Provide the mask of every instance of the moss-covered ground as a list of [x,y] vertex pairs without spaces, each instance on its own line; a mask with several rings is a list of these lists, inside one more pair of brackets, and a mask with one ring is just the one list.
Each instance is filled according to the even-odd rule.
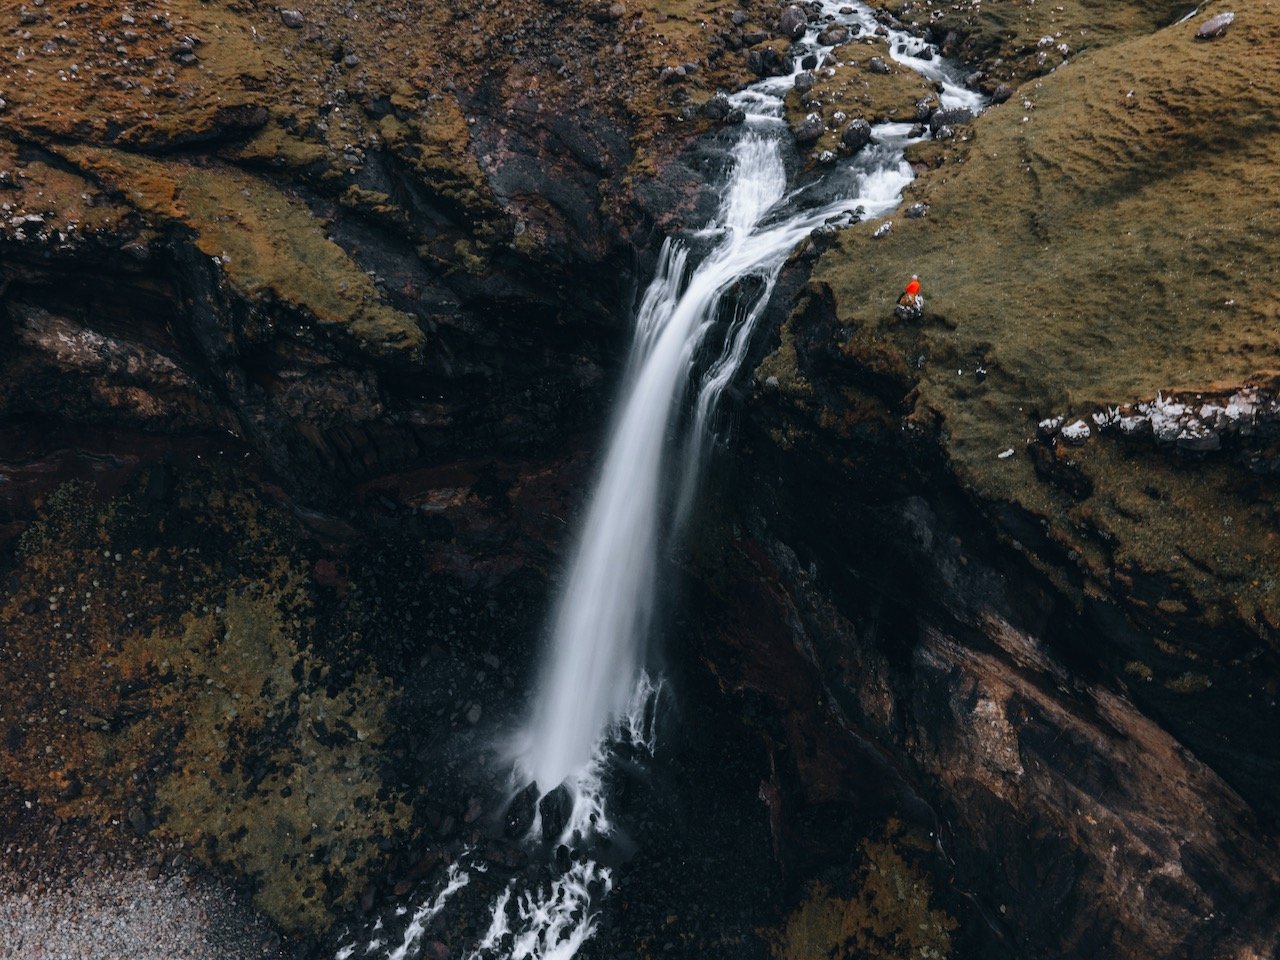
[[[963,484],[991,505],[1012,504],[1046,520],[1048,536],[1083,569],[1097,591],[1127,593],[1136,573],[1154,574],[1175,602],[1215,622],[1230,618],[1266,635],[1280,626],[1280,586],[1266,573],[1280,562],[1272,484],[1226,452],[1201,458],[1105,436],[1056,452],[1060,470],[1048,469],[1027,445],[1042,417],[1079,416],[1175,390],[1184,396],[1271,382],[1280,369],[1276,297],[1280,179],[1271,160],[1280,146],[1279,77],[1267,58],[1280,32],[1280,12],[1261,2],[1242,7],[1226,36],[1208,43],[1194,39],[1199,23],[1227,7],[1212,4],[1191,21],[1079,56],[1050,75],[1030,82],[972,124],[972,140],[914,183],[905,202],[926,202],[928,216],[912,220],[895,213],[888,237],[871,239],[882,220],[854,227],[819,261],[813,280],[833,294],[838,320],[849,329],[842,351],[870,371],[915,384],[913,422],[939,430],[948,462]],[[892,313],[895,299],[912,272],[922,278],[927,308],[922,323],[900,323]],[[1052,474],[1082,481],[1047,482]]]

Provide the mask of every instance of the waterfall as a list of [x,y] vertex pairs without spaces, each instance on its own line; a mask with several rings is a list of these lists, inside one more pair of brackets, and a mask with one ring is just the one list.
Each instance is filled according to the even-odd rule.
[[[654,617],[659,568],[689,514],[712,442],[717,405],[741,369],[786,259],[805,237],[826,223],[848,223],[852,216],[876,217],[896,206],[912,174],[902,155],[911,125],[887,122],[873,128],[873,141],[851,160],[833,163],[811,188],[790,191],[782,151],[790,136],[783,118],[783,98],[794,83],[794,75],[761,80],[730,99],[747,113],[717,214],[697,235],[706,252],[696,264],[685,242],[668,238],[660,251],[655,274],[636,311],[633,343],[602,464],[587,504],[551,623],[550,642],[528,721],[513,742],[516,790],[533,781],[544,796],[565,783],[574,803],[559,839],[589,853],[593,836],[611,833],[605,802],[605,781],[613,743],[626,742],[652,754],[656,738],[654,711],[663,683],[646,672],[646,645]],[[595,931],[594,904],[612,888],[612,870],[581,855],[567,870],[558,868],[549,886],[517,877],[491,902],[487,932],[467,960],[570,960]],[[889,36],[891,56],[937,82],[944,107],[980,107],[981,97],[963,88],[954,67],[938,58],[918,59],[925,42],[892,29]],[[474,862],[462,870],[455,864],[439,897],[422,905],[403,935],[402,957],[471,872],[486,869]],[[878,26],[869,8],[846,0],[822,0],[827,18],[872,31]],[[340,949],[338,959],[386,956],[381,933],[362,946],[356,941]],[[792,50],[796,60],[817,45],[813,26]]]
[[[551,646],[540,676],[532,718],[519,743],[516,767],[522,782],[533,780],[544,794],[569,780],[576,804],[565,835],[589,829],[589,813],[600,815],[600,801],[589,788],[598,780],[602,745],[615,721],[633,708],[637,685],[644,682],[644,646],[653,617],[655,581],[662,552],[687,517],[706,458],[717,403],[746,358],[754,332],[788,254],[816,227],[856,211],[873,217],[895,206],[912,175],[901,154],[908,125],[887,123],[878,128],[880,140],[839,170],[852,179],[843,197],[814,206],[792,204],[782,154],[782,97],[794,81],[788,77],[765,80],[734,98],[747,113],[747,130],[733,150],[732,168],[717,215],[700,234],[716,240],[701,262],[689,269],[687,248],[675,239],[664,242],[654,279],[641,300],[627,375],[600,475],[589,501],[564,588],[554,614]],[[699,377],[697,367],[707,334],[715,327],[727,295],[746,277],[758,280],[749,302],[738,302],[715,359]],[[944,84],[944,103],[974,106],[978,97],[951,82],[945,65],[913,58],[912,63]],[[691,390],[693,415],[681,424],[678,413]],[[910,37],[911,50],[925,46]],[[683,442],[671,435],[683,427]]]

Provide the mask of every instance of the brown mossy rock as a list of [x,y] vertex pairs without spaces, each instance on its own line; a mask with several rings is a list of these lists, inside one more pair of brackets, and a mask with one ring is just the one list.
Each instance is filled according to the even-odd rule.
[[388,857],[378,842],[406,836],[412,814],[401,787],[383,782],[394,687],[370,662],[356,634],[320,650],[313,644],[320,591],[309,574],[296,519],[229,476],[190,475],[165,492],[162,469],[116,496],[101,500],[89,483],[69,482],[53,488],[19,538],[0,615],[6,650],[0,689],[7,707],[0,710],[0,776],[57,815],[107,825],[130,809],[129,828],[180,841],[192,856],[248,882],[259,908],[292,933],[321,933]]
[[[829,54],[836,62],[814,69],[814,86],[803,92],[796,88],[788,92],[785,103],[788,119],[795,127],[813,112],[824,118],[824,133],[810,148],[815,155],[827,150],[835,151],[840,148],[842,131],[849,121],[860,118],[872,123],[915,120],[918,102],[933,95],[933,85],[918,73],[889,58],[886,44],[879,37],[835,47]],[[885,73],[872,71],[868,66],[872,57],[881,57],[889,70]],[[833,117],[837,113],[843,113],[846,119],[840,123]]]
[[780,930],[771,937],[772,953],[777,960],[807,960],[811,958],[895,960],[911,958],[947,958],[956,921],[931,903],[932,884],[926,871],[913,861],[930,848],[928,839],[905,832],[898,823],[889,823],[884,837],[862,841],[858,869],[843,885],[849,889],[837,891],[821,881],[810,884],[803,899]]
[[61,154],[103,184],[126,197],[156,230],[176,221],[194,232],[196,249],[218,263],[226,278],[250,304],[269,302],[300,313],[319,326],[344,331],[363,348],[375,353],[421,351],[425,336],[413,317],[385,305],[368,277],[341,248],[325,237],[320,224],[305,206],[262,180],[228,167],[158,162],[129,153],[73,146]]

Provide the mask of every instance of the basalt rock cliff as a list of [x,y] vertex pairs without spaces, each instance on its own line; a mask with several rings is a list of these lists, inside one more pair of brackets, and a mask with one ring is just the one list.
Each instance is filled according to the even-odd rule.
[[[501,838],[502,791],[492,738],[521,713],[543,620],[627,347],[627,313],[662,235],[706,220],[732,114],[714,95],[781,68],[795,23],[816,11],[752,2],[306,3],[18,4],[0,28],[0,823],[13,834],[66,821],[144,837],[166,870],[197,862],[244,891],[303,953],[340,925],[433,883],[464,846],[481,849],[499,873],[527,855]],[[978,119],[950,118],[909,155],[919,175],[899,213],[813,237],[789,263],[772,306],[773,324],[736,398],[733,441],[682,561],[690,585],[672,622],[671,668],[686,698],[685,725],[653,784],[634,785],[636,857],[587,952],[602,956],[850,956],[1267,957],[1280,942],[1276,489],[1276,201],[1278,15],[1262,2],[1240,7],[1224,35],[1196,38],[1218,4],[1185,21],[1177,4],[987,3],[884,9],[965,61],[994,105]],[[830,37],[831,57],[788,102],[795,124],[816,114],[822,129],[796,146],[797,175],[816,176],[850,118],[930,123],[934,95],[874,35]],[[918,323],[895,320],[892,301],[911,272],[923,278],[927,307]]]

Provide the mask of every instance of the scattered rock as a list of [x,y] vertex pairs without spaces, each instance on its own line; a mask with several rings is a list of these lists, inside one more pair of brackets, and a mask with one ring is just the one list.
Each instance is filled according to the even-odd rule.
[[504,832],[509,838],[516,839],[526,835],[533,823],[536,805],[538,800],[538,789],[536,783],[531,782],[514,797],[508,807],[504,817]]
[[747,56],[747,66],[755,74],[762,77],[773,76],[784,76],[790,74],[793,69],[793,62],[790,56],[780,52],[772,47],[765,47],[758,49],[752,49]]
[[841,142],[844,147],[852,152],[856,152],[868,144],[871,139],[872,132],[870,123],[861,117],[850,122],[841,133]]
[[127,817],[130,827],[137,835],[141,836],[146,834],[150,827],[148,818],[139,805],[132,805],[127,812]]
[[700,109],[701,114],[708,119],[720,121],[725,120],[733,109],[728,97],[721,93],[712,97],[703,103]]
[[924,97],[915,103],[914,119],[919,122],[927,122],[931,115],[939,108],[940,104],[936,97]]
[[294,29],[300,29],[304,26],[305,20],[303,14],[299,11],[295,9],[281,9],[279,13],[281,20],[285,26]]
[[812,89],[817,81],[812,72],[805,71],[796,75],[794,82],[795,89],[800,93],[804,93]]
[[798,144],[806,145],[817,141],[823,134],[825,127],[821,117],[815,113],[810,113],[799,123],[792,128],[793,136]]
[[804,11],[798,6],[792,5],[785,8],[780,15],[778,23],[778,33],[793,40],[798,39],[802,36],[807,25],[807,17]]
[[543,839],[548,842],[553,842],[559,838],[567,826],[573,807],[573,798],[567,786],[562,783],[542,798],[538,805],[538,809],[541,816],[541,827]]
[[804,56],[801,61],[801,66],[803,70],[811,71],[817,67],[819,62],[817,55],[811,53]]
[[820,44],[828,46],[834,46],[843,43],[849,39],[849,30],[842,25],[835,25],[823,31],[819,34],[817,39]]
[[872,239],[881,239],[888,236],[892,231],[893,221],[886,221],[872,232]]
[[1091,429],[1083,419],[1078,419],[1059,430],[1059,436],[1066,442],[1073,445],[1082,445],[1091,437]]
[[884,59],[878,56],[872,56],[867,63],[867,69],[872,73],[884,75],[891,73],[891,69]]
[[1005,83],[1001,83],[996,87],[991,96],[992,104],[1001,104],[1010,99],[1014,92],[1014,88],[1009,84]]
[[928,124],[931,131],[936,135],[944,127],[952,127],[972,120],[973,112],[965,108],[937,109],[929,118]]
[[1234,12],[1223,12],[1212,17],[1201,25],[1195,35],[1197,40],[1211,40],[1223,36],[1236,17]]

